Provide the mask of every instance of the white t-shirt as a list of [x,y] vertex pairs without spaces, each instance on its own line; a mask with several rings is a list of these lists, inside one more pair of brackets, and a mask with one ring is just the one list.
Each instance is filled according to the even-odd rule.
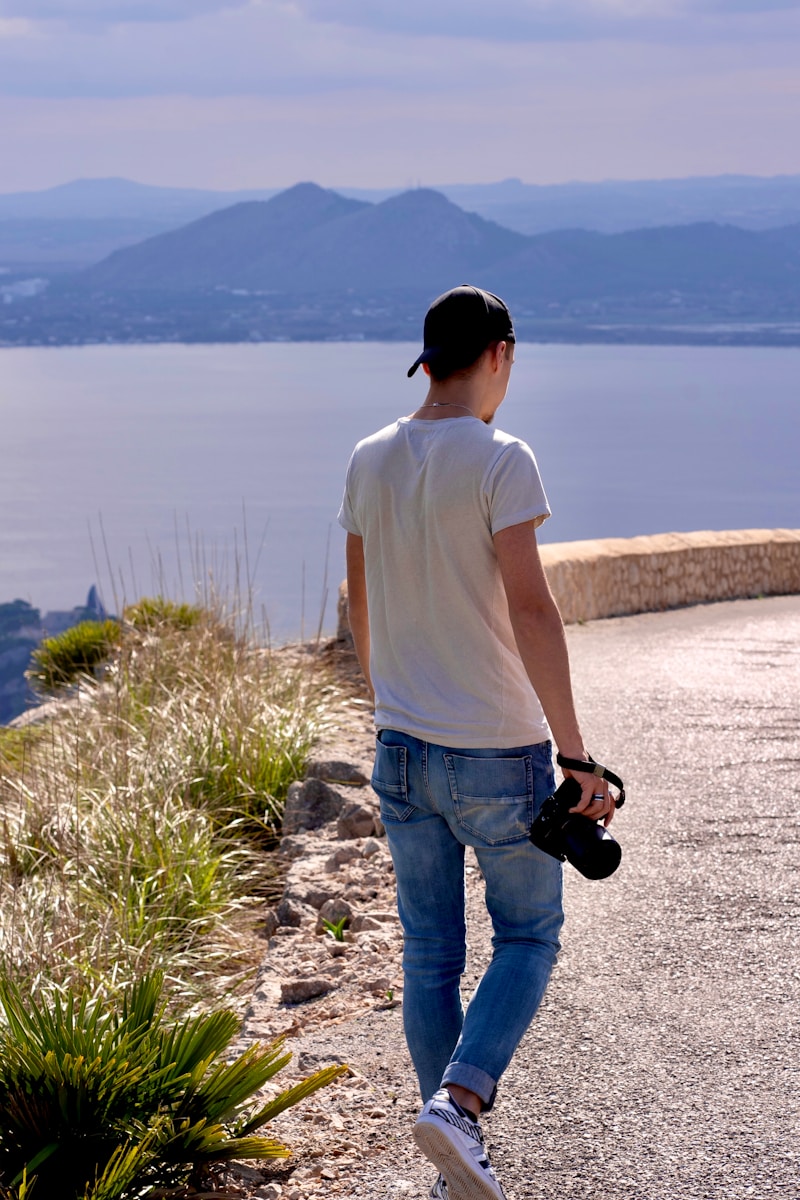
[[472,417],[426,420],[404,417],[357,444],[349,463],[339,522],[348,532],[363,537],[370,634],[370,673],[376,694],[376,727],[397,729],[436,744],[460,748],[507,748],[545,741],[550,735],[540,704],[522,664],[511,626],[506,597],[491,537],[502,529],[531,520],[541,523],[550,513],[533,452],[525,443]]

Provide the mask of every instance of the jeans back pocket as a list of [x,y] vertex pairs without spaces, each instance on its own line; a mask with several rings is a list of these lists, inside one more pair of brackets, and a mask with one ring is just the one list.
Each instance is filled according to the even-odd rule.
[[457,819],[463,830],[487,845],[497,846],[527,838],[534,812],[532,759],[530,755],[518,757],[473,757],[447,753],[444,757],[450,785],[451,795]]
[[386,745],[377,739],[375,759],[371,781],[372,788],[379,797],[381,818],[383,822],[401,822],[407,819],[414,810],[414,805],[409,803],[407,779],[407,747],[400,745]]

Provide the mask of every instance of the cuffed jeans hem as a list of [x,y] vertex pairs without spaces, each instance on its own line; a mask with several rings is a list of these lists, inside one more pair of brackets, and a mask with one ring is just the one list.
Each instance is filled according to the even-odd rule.
[[446,1068],[442,1081],[442,1086],[452,1084],[472,1092],[479,1096],[483,1103],[483,1111],[489,1111],[493,1107],[497,1090],[497,1081],[480,1068],[463,1062],[451,1061]]

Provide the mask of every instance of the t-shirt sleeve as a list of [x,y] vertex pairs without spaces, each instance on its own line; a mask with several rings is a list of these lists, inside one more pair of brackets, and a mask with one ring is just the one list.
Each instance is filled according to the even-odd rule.
[[486,492],[490,528],[492,535],[506,528],[532,520],[539,526],[551,513],[533,451],[524,442],[515,441],[505,449],[490,473],[487,481]]
[[353,454],[348,465],[342,502],[338,514],[338,522],[347,532],[362,537],[361,529],[357,522],[353,507],[352,492]]

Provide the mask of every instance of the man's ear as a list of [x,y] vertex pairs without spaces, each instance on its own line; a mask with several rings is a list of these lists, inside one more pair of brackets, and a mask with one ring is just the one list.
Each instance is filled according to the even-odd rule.
[[430,371],[430,366],[426,361],[421,364],[424,373],[430,377],[431,372]]
[[494,346],[493,363],[493,368],[495,372],[498,372],[504,364],[507,348],[507,342],[501,341]]

